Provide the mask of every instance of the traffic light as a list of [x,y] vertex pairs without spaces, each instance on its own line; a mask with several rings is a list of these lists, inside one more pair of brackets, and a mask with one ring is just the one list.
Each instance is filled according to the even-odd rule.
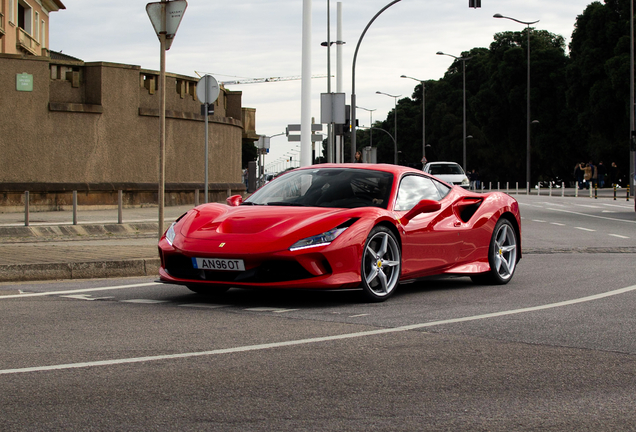
[[481,8],[481,0],[469,0],[469,7],[472,8]]

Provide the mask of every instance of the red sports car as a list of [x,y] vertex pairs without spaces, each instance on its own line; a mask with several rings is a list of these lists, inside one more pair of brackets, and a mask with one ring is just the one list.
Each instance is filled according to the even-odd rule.
[[333,289],[360,287],[370,301],[383,301],[393,294],[399,284],[434,275],[464,275],[479,283],[505,284],[511,280],[521,255],[520,213],[517,201],[505,193],[473,193],[441,181],[421,171],[401,166],[376,164],[323,164],[294,170],[278,177],[244,200],[238,195],[227,198],[227,204],[214,203],[201,205],[189,211],[172,224],[159,242],[161,281],[185,285],[197,293],[219,293],[233,287]]

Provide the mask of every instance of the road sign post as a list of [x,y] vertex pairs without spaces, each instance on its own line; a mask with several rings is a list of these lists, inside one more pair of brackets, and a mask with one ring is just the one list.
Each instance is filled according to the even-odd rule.
[[167,1],[169,0],[163,0],[160,2],[150,3],[146,5],[146,10],[160,42],[160,72],[159,83],[160,105],[160,136],[159,169],[158,205],[159,209],[158,220],[158,238],[162,237],[164,229],[165,184],[165,102],[165,51],[169,49],[171,45],[184,13],[187,6],[187,1],[183,0]]
[[208,203],[209,173],[209,166],[208,162],[209,156],[209,125],[208,121],[209,106],[217,100],[220,90],[217,80],[211,75],[206,74],[198,81],[196,90],[198,99],[204,104],[205,132],[204,171],[204,203]]

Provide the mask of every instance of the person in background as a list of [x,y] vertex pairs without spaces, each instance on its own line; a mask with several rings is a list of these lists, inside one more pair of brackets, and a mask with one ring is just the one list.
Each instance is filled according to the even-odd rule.
[[355,163],[362,163],[362,156],[360,151],[356,151],[355,156],[354,164]]
[[600,188],[604,188],[606,172],[605,166],[604,166],[602,161],[599,161],[598,166],[597,164],[598,178],[598,187]]

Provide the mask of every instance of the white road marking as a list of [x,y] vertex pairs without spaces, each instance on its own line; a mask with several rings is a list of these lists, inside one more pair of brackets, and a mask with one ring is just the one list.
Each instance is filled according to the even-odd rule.
[[577,204],[573,204],[580,207],[581,207],[597,209],[601,208],[601,207],[594,205]]
[[553,225],[560,226],[566,226],[565,224],[554,222],[550,223]]
[[113,290],[126,289],[149,286],[163,285],[162,283],[154,282],[145,283],[126,285],[92,288],[81,289],[73,290],[55,291],[39,293],[26,293],[15,295],[1,296],[0,299],[4,300],[7,299],[19,298],[34,297],[44,296],[61,295],[69,294],[72,295],[78,293],[87,292],[104,291]]
[[359,315],[354,315],[347,317],[349,318],[353,318],[365,316],[369,316],[371,314],[357,314]]
[[546,210],[550,210],[552,211],[568,213],[577,215],[589,217],[613,221],[631,223],[636,223],[636,220],[631,220],[619,219],[601,216],[582,213],[559,209],[549,208]]
[[541,220],[532,220],[532,222],[540,223],[544,223],[547,221]]
[[86,300],[90,301],[108,299],[113,298],[115,298],[111,296],[105,297],[91,297],[91,295],[87,294],[80,294],[78,295],[64,295],[59,297],[61,297],[75,299]]
[[278,342],[265,344],[244,346],[206,351],[119,359],[86,362],[21,368],[0,370],[0,375],[60,370],[64,370],[90,367],[137,363],[153,361],[178,359],[246,352],[294,346],[371,336],[395,333],[421,329],[436,326],[473,321],[531,312],[572,305],[597,300],[630,292],[636,290],[636,285],[607,292],[575,299],[543,305],[465,317],[415,324],[393,328],[388,328],[336,335]]
[[611,236],[623,239],[629,239],[630,237],[623,236],[621,235],[613,234],[609,234],[609,236]]
[[589,232],[594,232],[597,230],[591,229],[590,229],[582,227],[575,227],[573,228]]
[[163,300],[143,299],[131,299],[129,300],[121,300],[120,302],[124,303],[145,304],[152,304],[167,303],[170,301],[168,300]]

